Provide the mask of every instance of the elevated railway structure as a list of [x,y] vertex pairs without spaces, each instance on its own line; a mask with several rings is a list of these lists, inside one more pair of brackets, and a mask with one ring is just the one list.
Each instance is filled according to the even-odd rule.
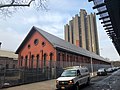
[[120,0],[88,0],[89,2],[93,1],[94,4],[93,9],[97,9],[99,11],[95,14],[97,15],[101,15],[100,16],[99,20],[102,20],[101,24],[103,24],[104,29],[109,37],[112,41],[112,42],[114,45],[116,49],[120,56]]

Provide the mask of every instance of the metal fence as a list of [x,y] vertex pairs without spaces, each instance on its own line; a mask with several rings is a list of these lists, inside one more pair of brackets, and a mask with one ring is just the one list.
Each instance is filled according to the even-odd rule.
[[60,76],[63,71],[66,67],[77,66],[84,66],[88,67],[88,68],[90,72],[94,72],[100,68],[104,68],[102,67],[106,68],[110,67],[110,65],[94,64],[86,63],[70,62],[62,61],[64,62],[58,61],[60,62],[56,61],[58,62],[51,62],[47,61],[46,64],[47,62],[46,66],[44,66],[40,68],[40,65],[39,68],[29,68],[13,69],[4,69],[0,71],[0,87],[2,87],[6,82],[13,86],[13,85],[17,85],[22,84],[36,82],[46,80],[54,79]]

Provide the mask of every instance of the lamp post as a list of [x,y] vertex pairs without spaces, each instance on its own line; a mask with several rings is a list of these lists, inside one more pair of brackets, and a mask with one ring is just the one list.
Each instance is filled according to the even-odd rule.
[[93,77],[93,66],[92,55],[90,59],[91,61],[91,74]]
[[[90,58],[91,64],[91,74],[93,78],[93,71],[94,73],[93,69],[93,65],[92,54]],[[91,49],[93,53],[94,51],[94,44],[92,44],[92,38],[91,41]],[[92,37],[92,36],[91,35],[91,37]]]

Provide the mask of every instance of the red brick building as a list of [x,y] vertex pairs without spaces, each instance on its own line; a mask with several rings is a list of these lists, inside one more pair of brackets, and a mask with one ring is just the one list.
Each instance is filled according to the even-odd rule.
[[53,67],[65,67],[74,65],[91,64],[91,63],[97,67],[99,66],[97,65],[109,66],[110,64],[109,62],[105,61],[105,59],[100,56],[81,48],[69,43],[64,40],[59,38],[44,31],[38,28],[33,26],[32,28],[26,37],[17,50],[16,53],[20,55],[18,57],[19,59],[18,64],[21,69],[22,67],[29,68],[36,68]]

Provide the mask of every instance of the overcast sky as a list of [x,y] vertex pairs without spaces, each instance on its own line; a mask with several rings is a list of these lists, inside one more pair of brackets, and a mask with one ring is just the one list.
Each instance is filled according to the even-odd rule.
[[[93,5],[93,2],[89,3],[88,0],[50,0],[47,2],[48,8],[50,10],[46,11],[41,10],[39,11],[34,10],[36,9],[31,8],[27,8],[20,10],[19,10],[10,17],[9,17],[5,19],[4,18],[3,16],[0,16],[1,17],[0,21],[0,40],[2,43],[2,49],[7,50],[16,51],[19,46],[32,27],[32,26],[36,26],[52,34],[64,39],[64,25],[69,22],[68,21],[72,19],[73,16],[75,16],[75,14],[79,14],[80,9],[85,9],[88,13],[89,14],[97,11],[92,9]],[[111,41],[106,34],[99,20],[98,21],[99,16],[97,16],[97,23],[99,38],[99,43],[101,56],[108,58],[111,60],[120,60],[120,58]]]

